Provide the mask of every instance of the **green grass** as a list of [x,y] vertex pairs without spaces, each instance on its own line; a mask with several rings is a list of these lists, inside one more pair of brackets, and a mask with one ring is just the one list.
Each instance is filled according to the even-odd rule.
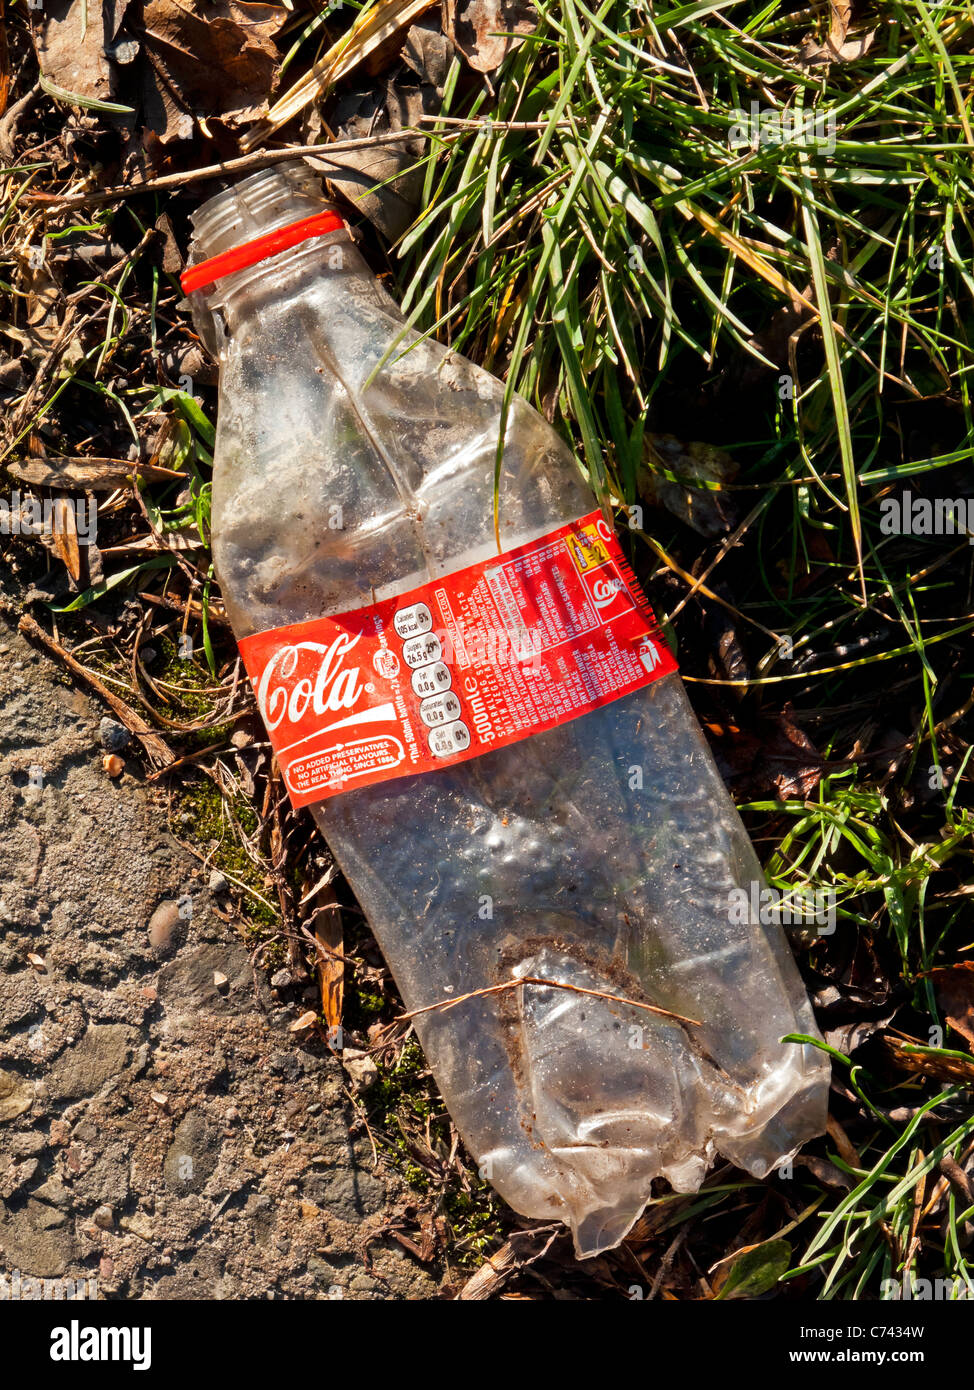
[[[489,366],[548,415],[571,443],[597,494],[613,503],[680,647],[684,674],[702,716],[749,726],[790,699],[826,761],[824,778],[808,800],[758,800],[743,809],[775,887],[836,893],[837,931],[808,950],[812,981],[841,977],[841,956],[873,957],[903,1003],[895,1026],[913,1030],[934,1060],[967,1045],[946,1028],[925,970],[969,958],[974,945],[970,901],[974,838],[966,702],[971,693],[972,549],[964,536],[906,537],[885,532],[881,504],[906,489],[951,497],[970,493],[972,273],[970,92],[974,15],[962,4],[895,3],[861,13],[859,30],[877,30],[869,55],[856,63],[803,68],[796,62],[803,34],[827,27],[827,10],[790,17],[783,6],[603,4],[544,4],[544,23],[495,76],[496,101],[471,89],[456,65],[446,89],[441,130],[491,117],[449,146],[430,145],[422,212],[395,252],[410,320]],[[836,1059],[854,1102],[836,1099],[836,1114],[853,1133],[863,1168],[851,1171],[830,1139],[817,1146],[854,1184],[840,1201],[795,1169],[787,1226],[795,1260],[779,1287],[815,1297],[873,1297],[903,1270],[970,1277],[961,1200],[953,1189],[915,1232],[917,1193],[929,1198],[942,1154],[963,1160],[974,1139],[968,1096],[930,1076],[898,1072],[879,1049],[864,1048],[854,1061]],[[723,491],[736,510],[738,544],[706,543],[663,511],[642,506],[646,537],[632,531],[647,471],[694,486],[651,446],[665,433],[721,446],[739,468]],[[742,680],[711,670],[686,584],[654,584],[667,569],[719,586],[749,671]],[[826,140],[729,146],[729,133],[754,100],[769,117],[787,110],[817,114]],[[677,1207],[701,1246],[716,1208]],[[725,1199],[746,1211],[765,1191],[747,1186]],[[789,330],[776,341],[764,335],[790,310]],[[887,1116],[920,1107],[907,1124]]]

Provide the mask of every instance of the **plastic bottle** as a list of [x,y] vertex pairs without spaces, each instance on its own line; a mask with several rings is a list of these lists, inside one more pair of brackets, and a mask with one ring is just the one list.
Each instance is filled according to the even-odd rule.
[[[523,1216],[569,1222],[579,1256],[591,1256],[622,1241],[662,1175],[680,1192],[695,1191],[718,1153],[760,1178],[825,1128],[828,1070],[817,1048],[780,1040],[792,1031],[817,1037],[811,1009],[782,929],[728,903],[755,902],[764,884],[758,862],[687,701],[678,674],[668,674],[557,726],[461,761],[332,794],[312,804],[314,818],[361,904],[410,1011],[474,996],[418,1016],[414,1026],[452,1117],[486,1179]],[[237,639],[360,609],[496,557],[494,478],[503,389],[496,379],[435,341],[403,331],[403,317],[339,226],[194,289],[194,319],[221,366],[213,499],[213,553],[224,599]],[[500,543],[506,554],[592,512],[596,502],[564,442],[527,403],[517,397],[508,419],[499,482]],[[329,210],[311,170],[296,161],[253,175],[208,202],[195,214],[190,266]],[[523,977],[555,982],[475,993]],[[638,1006],[648,1004],[694,1021],[689,1024]]]

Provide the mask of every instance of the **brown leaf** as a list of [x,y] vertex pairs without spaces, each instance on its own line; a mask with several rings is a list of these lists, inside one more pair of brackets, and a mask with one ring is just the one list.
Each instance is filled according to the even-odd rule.
[[73,504],[64,497],[54,497],[52,505],[51,524],[52,528],[51,539],[55,553],[61,559],[75,583],[81,579],[81,559],[77,533],[76,515]]
[[795,1162],[805,1167],[825,1187],[832,1190],[848,1192],[853,1188],[853,1182],[849,1176],[827,1159],[811,1155],[803,1155],[796,1158]]
[[743,730],[734,724],[705,724],[721,774],[733,785],[736,794],[747,797],[773,795],[782,800],[807,798],[819,783],[824,765],[822,758],[806,734],[794,723],[792,705],[786,704],[780,713],[763,717],[754,733]]
[[289,1031],[293,1033],[303,1031],[313,1027],[317,1020],[317,1016],[313,1010],[309,1010],[304,1012],[301,1016],[290,1025]]
[[109,458],[59,458],[31,459],[20,462],[8,462],[3,466],[17,479],[33,487],[49,487],[110,492],[120,487],[132,487],[136,479],[151,482],[161,482],[179,479],[185,480],[186,475],[170,469]]
[[[400,70],[382,86],[371,84],[364,91],[352,93],[340,99],[330,120],[339,141],[386,133],[418,126],[424,113],[432,114],[441,109],[443,88],[453,54],[446,36],[422,22],[411,25],[401,54],[406,73]],[[358,205],[387,241],[396,242],[413,220],[422,194],[423,172],[415,164],[425,148],[421,140],[405,141],[401,144],[367,147],[329,155],[324,144],[321,156],[310,157],[307,162],[327,176],[331,188]]]
[[781,713],[762,721],[762,745],[755,769],[756,775],[772,785],[780,799],[806,799],[813,792],[821,778],[823,760],[806,734],[793,722],[793,707],[786,703]]
[[933,969],[928,973],[933,983],[938,1003],[951,1028],[965,1039],[974,1051],[974,962],[967,961],[950,967]]
[[446,0],[446,31],[471,68],[481,72],[490,72],[496,69],[508,54],[521,44],[521,39],[511,36],[531,34],[537,28],[537,14],[530,0]]
[[852,20],[852,0],[830,0],[830,29],[825,41],[821,43],[810,37],[803,42],[800,57],[802,63],[809,66],[837,62],[849,62],[864,56],[874,42],[876,31],[872,31],[862,36],[849,36]]
[[175,0],[145,0],[143,44],[147,67],[144,77],[145,118],[148,126],[164,141],[191,136],[196,119],[219,116],[232,126],[263,117],[279,70],[279,55],[273,39],[289,16],[287,10],[278,5],[229,0],[210,0],[203,6],[186,5]]
[[[312,928],[319,948],[316,953],[317,974],[322,1004],[322,1010],[329,1028],[336,1028],[341,1025],[343,1006],[344,969],[343,946],[343,933],[341,913],[333,890],[329,885],[319,896],[319,906],[312,919]],[[332,901],[321,901],[328,898]]]
[[929,1052],[926,1045],[919,1040],[905,1036],[896,1036],[886,1033],[882,1040],[885,1048],[896,1066],[907,1073],[929,1076],[941,1081],[959,1083],[968,1087],[974,1084],[974,1062],[955,1057],[937,1055]]
[[361,11],[348,31],[339,38],[288,91],[275,102],[266,119],[246,133],[240,143],[243,150],[248,151],[263,143],[270,134],[302,111],[320,94],[325,92],[386,45],[433,4],[433,0],[378,0]]
[[102,101],[110,100],[112,95],[110,69],[104,46],[105,38],[100,5],[84,5],[81,0],[46,0],[43,19],[38,23],[34,36],[35,49],[41,74],[60,88],[73,94]]

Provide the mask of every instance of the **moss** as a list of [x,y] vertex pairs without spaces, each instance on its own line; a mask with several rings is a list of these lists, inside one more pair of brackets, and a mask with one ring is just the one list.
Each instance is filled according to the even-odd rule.
[[479,1266],[483,1256],[497,1248],[504,1238],[499,1200],[491,1188],[479,1178],[472,1179],[471,1191],[456,1188],[444,1194],[443,1209],[449,1221],[456,1246],[455,1255],[461,1265]]
[[[173,797],[175,819],[182,832],[205,853],[209,864],[248,886],[263,897],[266,893],[263,876],[237,838],[233,823],[225,812],[223,798],[218,788],[207,779],[184,787]],[[258,939],[264,941],[268,930],[276,930],[281,923],[278,914],[248,894],[241,894],[241,909],[252,925],[259,928]],[[247,834],[256,829],[258,819],[249,806],[237,805],[233,811]]]

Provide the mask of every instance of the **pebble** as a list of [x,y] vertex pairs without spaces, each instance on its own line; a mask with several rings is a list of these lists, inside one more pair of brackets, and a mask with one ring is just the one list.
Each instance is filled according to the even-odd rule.
[[286,969],[279,969],[271,978],[270,982],[272,987],[278,989],[286,989],[291,985],[292,981],[291,973]]
[[350,1049],[345,1049],[342,1058],[342,1064],[358,1090],[367,1090],[378,1078],[378,1068],[373,1058],[367,1053],[360,1053]]
[[150,944],[154,947],[161,948],[169,944],[172,934],[180,919],[178,904],[172,900],[165,900],[157,907],[150,920],[148,927],[148,935]]
[[93,1220],[95,1224],[99,1229],[107,1231],[113,1229],[115,1220],[112,1208],[105,1204],[98,1206],[93,1214]]
[[131,733],[125,726],[114,720],[104,716],[100,721],[98,734],[99,742],[110,753],[121,753],[129,747],[132,737]]
[[217,894],[225,892],[229,885],[226,877],[220,870],[215,869],[211,871],[208,882],[209,890],[213,893]]
[[102,761],[103,769],[109,777],[113,779],[120,776],[125,767],[125,762],[121,757],[114,753],[108,753],[103,756]]

